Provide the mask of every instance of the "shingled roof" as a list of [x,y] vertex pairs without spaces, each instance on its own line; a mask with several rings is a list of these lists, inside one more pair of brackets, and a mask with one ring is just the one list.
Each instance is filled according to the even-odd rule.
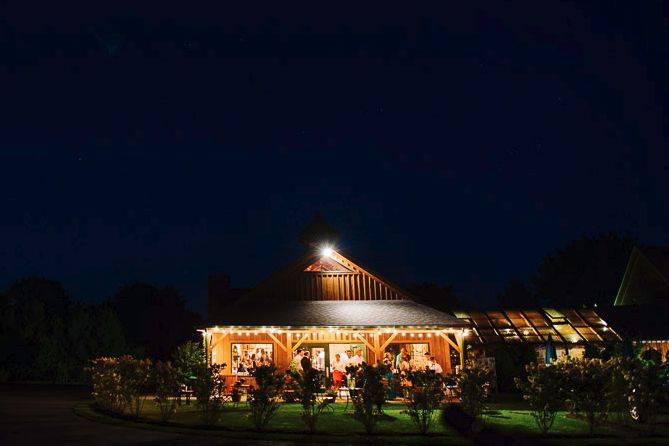
[[215,321],[218,325],[248,326],[259,327],[265,326],[298,327],[403,327],[414,326],[447,327],[465,327],[467,323],[453,316],[410,300],[377,300],[375,301],[288,301],[259,304],[247,302],[229,308],[221,320]]

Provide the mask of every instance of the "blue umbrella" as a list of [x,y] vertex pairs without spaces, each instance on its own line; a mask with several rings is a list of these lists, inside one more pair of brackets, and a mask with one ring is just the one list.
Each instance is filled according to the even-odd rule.
[[549,335],[549,337],[546,343],[545,363],[549,366],[552,362],[557,360],[557,353],[554,345],[552,340],[552,336]]

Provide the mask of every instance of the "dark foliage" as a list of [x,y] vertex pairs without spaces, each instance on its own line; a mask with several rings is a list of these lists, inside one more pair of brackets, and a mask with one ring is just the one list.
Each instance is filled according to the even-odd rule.
[[453,289],[453,285],[447,285],[441,286],[435,283],[427,282],[410,284],[407,289],[418,301],[433,308],[434,308],[444,311],[449,311],[460,306],[460,302]]
[[276,413],[280,406],[280,398],[285,380],[283,373],[279,373],[274,365],[263,365],[253,370],[253,375],[256,380],[257,387],[250,390],[249,397],[250,416],[256,430],[262,431],[269,423]]
[[387,368],[382,365],[370,365],[363,362],[356,375],[356,383],[361,389],[353,398],[353,403],[355,411],[355,419],[362,423],[367,433],[370,434],[374,432],[378,420],[382,412],[382,407],[385,402],[386,389],[382,380],[387,372]]
[[606,233],[592,237],[584,236],[543,259],[532,281],[534,292],[546,304],[564,307],[599,304],[608,305],[616,294],[622,276],[634,244],[634,240],[631,236],[612,233]]
[[153,358],[162,359],[168,359],[171,352],[180,344],[189,340],[196,340],[197,333],[194,329],[202,322],[197,314],[187,309],[184,297],[179,290],[171,286],[159,287],[153,285],[140,283],[121,286],[112,299],[110,303],[116,311],[123,326],[129,343],[134,346],[144,348],[146,354]]
[[199,367],[206,363],[204,348],[199,342],[189,341],[177,347],[172,354],[172,362],[174,367],[178,373],[180,384],[191,385],[196,376],[196,373]]
[[202,421],[207,425],[215,425],[219,420],[223,412],[224,404],[225,381],[222,374],[227,364],[214,364],[210,366],[202,364],[196,368],[196,377],[193,383],[193,393],[196,399],[198,408]]
[[421,434],[424,435],[428,433],[433,423],[434,413],[439,407],[444,397],[443,388],[443,377],[431,370],[408,371],[407,377],[413,386],[409,390],[408,400],[406,400],[407,412]]
[[498,305],[502,308],[533,308],[537,306],[537,301],[536,297],[527,286],[525,283],[517,279],[512,279],[507,284],[502,292],[498,297]]
[[306,370],[302,373],[294,371],[290,372],[291,377],[298,386],[299,390],[297,398],[302,406],[301,418],[305,424],[310,433],[316,432],[318,419],[329,403],[324,400],[319,401],[317,395],[323,388],[324,380],[324,376],[323,372],[313,368]]
[[177,368],[173,366],[170,362],[163,362],[159,361],[154,365],[153,374],[153,383],[155,387],[155,396],[154,403],[158,406],[161,416],[161,421],[168,421],[176,412],[177,407],[180,403],[180,374]]
[[645,361],[651,362],[658,365],[662,363],[662,357],[661,353],[657,350],[653,348],[649,348],[641,353],[640,357]]
[[515,378],[526,379],[526,366],[533,362],[536,362],[536,353],[533,345],[527,344],[500,344],[491,347],[490,349],[495,359],[496,384],[499,391],[504,392],[518,392],[515,382]]
[[83,371],[90,359],[102,356],[117,356],[128,352],[122,328],[114,310],[107,305],[84,305],[73,301],[60,283],[42,278],[31,277],[19,280],[10,286],[6,293],[0,296],[0,378],[7,380],[35,380],[65,383],[84,382],[88,377]]

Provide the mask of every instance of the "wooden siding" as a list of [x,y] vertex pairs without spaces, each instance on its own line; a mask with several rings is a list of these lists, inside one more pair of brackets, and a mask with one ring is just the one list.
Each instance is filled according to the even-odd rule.
[[403,292],[373,277],[363,273],[300,272],[284,277],[275,283],[275,287],[264,289],[263,298],[284,298],[288,296],[292,300],[399,300],[408,298]]
[[282,299],[295,300],[398,300],[410,298],[405,291],[361,267],[337,252],[333,252],[330,257],[343,267],[341,271],[308,271],[309,267],[318,258],[310,257],[304,258],[287,268],[271,276],[247,295],[245,299],[254,300],[278,300]]

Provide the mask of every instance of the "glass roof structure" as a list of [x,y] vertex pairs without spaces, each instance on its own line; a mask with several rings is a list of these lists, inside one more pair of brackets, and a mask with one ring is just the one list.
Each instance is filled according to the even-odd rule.
[[474,335],[467,340],[481,343],[518,342],[545,343],[550,336],[554,342],[574,344],[592,342],[618,341],[622,338],[592,309],[565,309],[544,308],[537,310],[462,311],[454,311],[455,316],[470,323]]

